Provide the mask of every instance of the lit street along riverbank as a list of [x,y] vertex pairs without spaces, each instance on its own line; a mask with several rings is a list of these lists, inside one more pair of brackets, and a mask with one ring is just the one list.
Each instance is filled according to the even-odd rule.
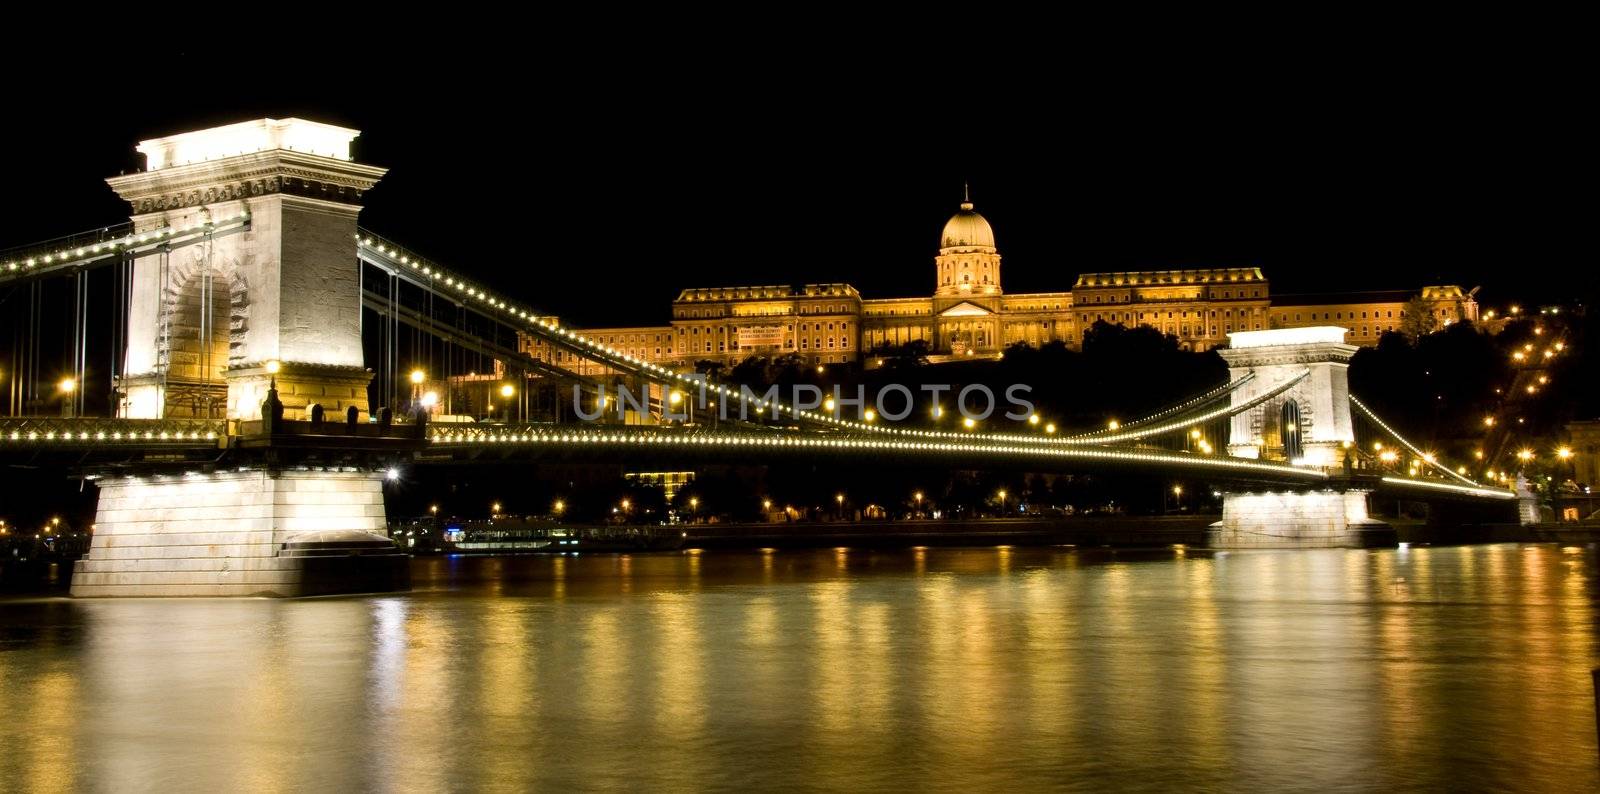
[[1596,662],[1597,554],[1593,547],[1503,546],[1224,553],[1017,548],[729,551],[620,555],[416,559],[410,595],[289,600],[85,600],[19,595],[0,600],[0,777],[21,789],[36,783],[100,789],[130,784],[191,789],[585,788],[906,790],[1071,786],[1154,790],[1451,788],[1595,790],[1599,785],[1590,667]]

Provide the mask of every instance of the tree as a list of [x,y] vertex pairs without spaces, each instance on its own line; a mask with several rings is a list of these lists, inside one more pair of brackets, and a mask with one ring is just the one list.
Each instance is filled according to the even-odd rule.
[[1413,342],[1438,330],[1438,321],[1433,312],[1432,305],[1419,295],[1409,300],[1402,309],[1402,320],[1400,326],[1401,332]]

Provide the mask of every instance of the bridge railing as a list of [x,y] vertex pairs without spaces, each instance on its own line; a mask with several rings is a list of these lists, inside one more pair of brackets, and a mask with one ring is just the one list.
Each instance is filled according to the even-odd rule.
[[18,418],[0,418],[0,445],[18,442],[52,442],[68,445],[132,443],[144,445],[169,443],[193,446],[197,442],[215,442],[228,436],[228,421],[217,419],[136,419],[71,417],[22,417]]

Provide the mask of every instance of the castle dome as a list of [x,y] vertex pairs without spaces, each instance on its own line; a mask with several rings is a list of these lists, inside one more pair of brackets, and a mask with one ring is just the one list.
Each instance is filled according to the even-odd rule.
[[996,248],[994,234],[991,226],[984,216],[974,210],[972,202],[968,200],[962,202],[959,209],[945,224],[941,237],[940,249],[963,248],[972,248],[985,249],[992,254]]

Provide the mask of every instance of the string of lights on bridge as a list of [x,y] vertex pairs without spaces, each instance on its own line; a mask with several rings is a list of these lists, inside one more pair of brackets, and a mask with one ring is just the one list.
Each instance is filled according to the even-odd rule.
[[[757,415],[769,411],[775,416],[785,414],[841,430],[929,439],[962,440],[961,448],[979,448],[966,442],[979,442],[984,449],[1020,450],[1046,444],[1059,448],[1116,444],[1186,430],[1194,437],[1196,425],[1251,409],[1284,392],[1310,375],[1308,370],[1241,404],[1230,404],[1211,411],[1152,426],[1139,426],[1201,406],[1241,387],[1254,373],[1189,400],[1128,424],[1138,429],[1123,429],[1113,420],[1105,430],[1058,437],[1055,423],[1044,423],[1036,412],[1024,420],[1034,427],[1043,426],[1044,435],[984,432],[975,432],[978,423],[970,416],[962,420],[966,433],[909,428],[893,428],[872,424],[873,415],[869,410],[864,421],[846,420],[833,415],[802,409],[777,400],[749,399],[742,390],[709,381],[650,362],[562,326],[553,319],[510,302],[444,268],[364,230],[354,235],[358,245],[427,279],[427,285],[442,284],[445,289],[497,311],[523,325],[535,335],[578,352],[582,356],[632,374],[642,375],[670,390],[675,402],[682,399],[678,389],[699,386],[721,400],[733,399],[746,408],[753,404]],[[1421,452],[1373,415],[1374,422],[1423,460],[1473,488],[1481,487]],[[819,439],[795,439],[790,442],[770,440],[765,443],[807,443]],[[1200,439],[1203,451],[1211,452],[1211,445]],[[831,412],[834,401],[830,396],[824,404]],[[943,412],[939,406],[933,407],[936,420]],[[1228,458],[1217,463],[1235,463],[1239,460]],[[1193,456],[1175,455],[1175,459],[1188,460]]]
[[[354,235],[359,247],[376,253],[445,288],[495,310],[525,326],[536,335],[622,370],[642,375],[670,388],[692,388],[703,380],[645,360],[562,326],[552,319],[509,302],[447,270],[365,230]],[[793,406],[778,400],[748,399],[741,390],[705,380],[703,388],[723,399],[733,399],[746,408],[753,405],[758,416],[769,411],[775,416],[784,414],[840,429],[927,438],[972,439],[1006,443],[1077,445],[1114,443],[1163,434],[1249,408],[1255,404],[1235,406],[1162,426],[1119,433],[1115,422],[1109,430],[1055,438],[1056,424],[1043,422],[1036,412],[1022,420],[1035,427],[1043,426],[1044,436],[1009,433],[976,433],[977,421],[968,416],[962,421],[967,433],[907,428],[890,428],[873,423],[874,414],[868,410],[865,421],[854,421]],[[1141,424],[1209,402],[1245,384],[1251,375],[1137,421]],[[935,418],[943,414],[942,408],[934,406]],[[825,402],[831,411],[832,397]]]
[[184,227],[165,226],[138,232],[131,232],[115,238],[77,245],[70,245],[21,258],[12,259],[0,264],[0,274],[28,273],[40,266],[55,268],[78,266],[111,256],[134,254],[162,246],[179,244],[222,231],[244,228],[251,218],[246,211],[219,220],[207,216],[200,222]]

